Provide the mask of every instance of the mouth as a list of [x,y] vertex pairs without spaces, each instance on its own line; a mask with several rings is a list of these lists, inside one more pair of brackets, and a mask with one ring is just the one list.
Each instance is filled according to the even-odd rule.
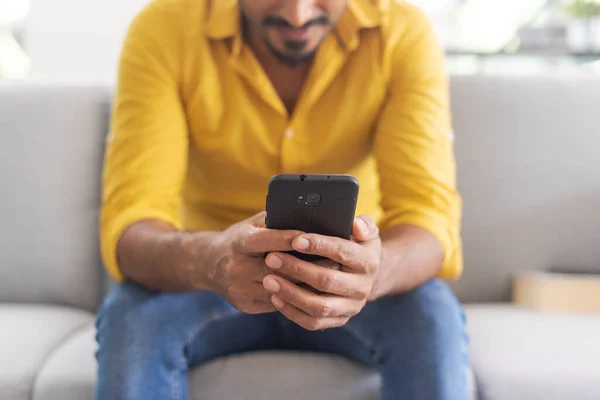
[[309,27],[302,28],[282,27],[278,27],[276,28],[281,37],[286,41],[305,41],[309,39],[311,35],[313,27]]

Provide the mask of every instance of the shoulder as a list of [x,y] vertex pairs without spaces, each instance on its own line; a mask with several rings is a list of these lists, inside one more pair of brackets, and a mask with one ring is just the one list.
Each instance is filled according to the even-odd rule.
[[219,0],[152,0],[136,15],[131,25],[134,28],[149,29],[158,31],[162,33],[167,32],[183,32],[196,31],[202,28],[209,12],[214,2]]
[[444,74],[445,58],[443,49],[435,31],[429,19],[422,9],[405,0],[363,0],[375,2],[379,8],[380,22],[379,29],[383,46],[383,54],[382,63],[385,76],[406,79],[410,77],[425,76],[443,78]]
[[377,1],[381,16],[381,29],[387,41],[394,45],[398,45],[401,41],[405,43],[425,34],[433,33],[433,29],[429,20],[425,13],[417,6],[407,1],[401,0],[373,0]]
[[121,65],[135,67],[136,71],[144,67],[152,70],[157,74],[163,73],[174,76],[180,72],[186,47],[192,35],[198,37],[203,31],[203,21],[207,5],[211,0],[152,0],[144,6],[133,19],[129,27],[122,46],[121,55]]
[[404,18],[408,17],[419,18],[424,18],[425,16],[424,12],[420,8],[409,1],[403,0],[372,0],[378,4],[379,8],[384,14],[388,14],[392,18],[397,18],[401,17]]
[[209,12],[213,5],[218,0],[151,0],[142,10],[140,15],[153,14],[159,14],[165,16],[178,16],[185,15],[189,13]]

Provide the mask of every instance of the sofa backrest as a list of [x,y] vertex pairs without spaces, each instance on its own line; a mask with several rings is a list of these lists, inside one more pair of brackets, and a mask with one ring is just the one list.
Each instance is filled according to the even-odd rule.
[[463,235],[465,250],[465,274],[454,287],[463,301],[501,301],[510,299],[511,278],[517,269],[540,270],[554,268],[573,270],[592,270],[600,272],[600,76],[482,77],[454,77],[452,84],[453,110],[460,191],[464,199]]
[[94,310],[102,293],[102,276],[98,245],[98,212],[100,201],[100,175],[107,117],[107,90],[89,86],[26,84],[2,84],[0,88],[0,302],[40,302],[61,304]]
[[[485,77],[454,77],[452,83],[453,109],[460,191],[464,200],[463,236],[465,247],[465,274],[453,287],[463,301],[501,301],[509,299],[511,277],[516,270],[555,268],[600,270],[600,77]],[[98,217],[102,156],[108,123],[109,91],[99,87],[22,84],[0,86],[0,301],[50,302],[94,309],[104,292],[106,282],[98,250]]]

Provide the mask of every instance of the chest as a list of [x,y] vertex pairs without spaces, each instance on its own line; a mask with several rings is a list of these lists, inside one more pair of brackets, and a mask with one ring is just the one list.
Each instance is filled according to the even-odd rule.
[[[350,57],[339,52],[329,53],[322,57],[318,55],[307,79],[289,79],[285,76],[270,77],[251,59],[242,52],[235,64],[216,51],[211,54],[215,61],[208,74],[206,68],[191,79],[183,98],[194,156],[204,168],[221,168],[229,170],[250,171],[267,176],[274,173],[317,172],[325,170],[329,173],[344,173],[368,153],[380,110],[384,103],[387,89],[385,80],[377,63],[369,62],[369,54],[357,54]],[[374,45],[364,51],[380,48]],[[371,60],[377,59],[377,55],[371,53]]]
[[[299,68],[298,70],[281,68],[265,68],[265,73],[273,89],[284,106],[289,116],[292,116],[304,89],[309,75],[310,70],[306,67]],[[305,89],[310,90],[310,88]]]

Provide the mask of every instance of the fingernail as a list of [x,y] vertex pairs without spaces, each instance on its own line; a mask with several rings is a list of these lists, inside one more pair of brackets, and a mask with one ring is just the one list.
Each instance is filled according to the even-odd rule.
[[360,230],[363,234],[367,234],[369,233],[369,229],[365,221],[361,218],[357,218],[357,224]]
[[271,299],[273,304],[279,309],[283,308],[284,304],[284,302],[276,296],[272,296],[272,298]]
[[280,269],[282,265],[282,260],[278,257],[272,254],[268,255],[265,262],[268,267],[272,269]]
[[278,282],[274,279],[268,279],[265,283],[265,288],[270,292],[274,293],[278,293],[280,290],[280,286]]
[[299,250],[306,250],[309,248],[310,244],[307,238],[302,237],[298,239],[297,239],[295,243],[295,248]]

